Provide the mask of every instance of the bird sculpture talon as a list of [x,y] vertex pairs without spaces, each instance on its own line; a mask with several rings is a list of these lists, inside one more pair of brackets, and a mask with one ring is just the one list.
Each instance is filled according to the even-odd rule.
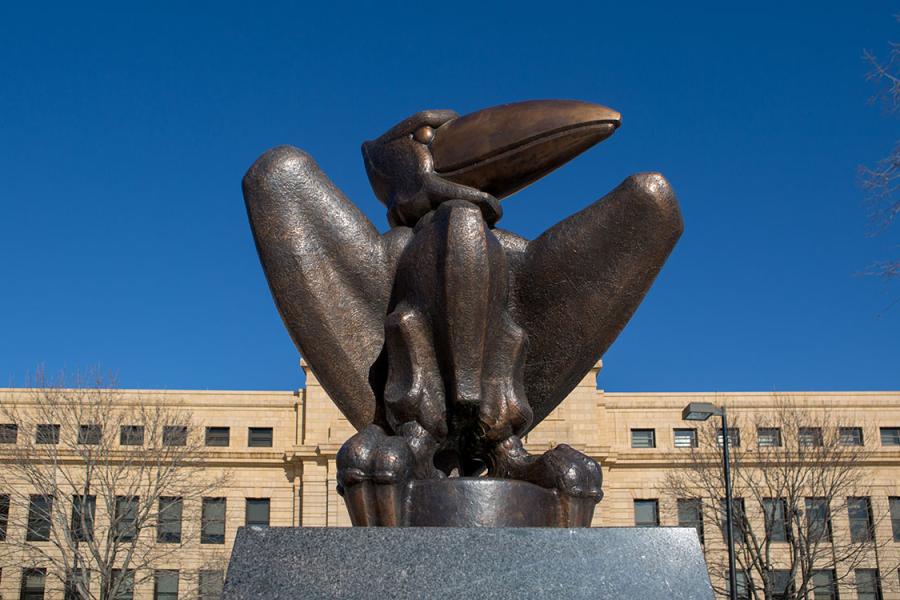
[[533,101],[490,108],[460,117],[451,110],[417,112],[362,148],[366,170],[376,196],[387,206],[391,231],[381,235],[302,150],[285,146],[267,152],[247,171],[242,187],[258,251],[277,305],[290,334],[329,395],[358,431],[337,453],[338,483],[354,525],[402,525],[403,493],[411,480],[480,475],[524,480],[554,491],[559,497],[558,525],[586,526],[601,495],[601,469],[595,460],[563,444],[537,457],[526,452],[520,438],[546,417],[571,391],[608,348],[635,311],[680,236],[683,226],[675,195],[662,175],[646,172],[628,178],[612,192],[530,241],[495,227],[503,212],[498,201],[540,178],[613,133],[621,123],[620,114],[602,106],[572,101]]

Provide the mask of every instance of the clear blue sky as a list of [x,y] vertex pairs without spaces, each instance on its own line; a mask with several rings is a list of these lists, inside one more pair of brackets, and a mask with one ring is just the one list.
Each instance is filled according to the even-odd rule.
[[615,136],[505,203],[504,227],[531,237],[605,193],[634,171],[660,170],[670,179],[682,203],[686,232],[643,305],[607,355],[599,386],[610,391],[900,389],[900,306],[883,311],[900,293],[900,285],[857,276],[871,261],[895,255],[900,231],[869,238],[855,169],[886,154],[900,134],[898,122],[867,102],[874,91],[864,80],[863,48],[884,52],[889,40],[900,40],[892,3],[774,3],[751,10],[659,4],[530,2],[500,3],[337,3],[211,3],[192,7],[154,2],[141,7],[6,2],[0,10],[0,291],[0,385],[21,385],[39,363],[51,371],[103,365],[126,387],[288,389],[303,385],[297,354],[276,313],[254,250],[240,192],[240,177],[261,152],[285,142],[303,147],[383,231],[387,221],[366,180],[358,146],[416,110],[449,107],[462,113],[515,100],[561,97],[594,101],[623,112],[623,126]]

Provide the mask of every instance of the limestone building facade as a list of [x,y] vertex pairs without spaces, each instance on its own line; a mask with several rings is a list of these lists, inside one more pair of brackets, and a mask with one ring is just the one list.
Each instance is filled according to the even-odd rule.
[[[229,483],[217,496],[225,499],[224,537],[211,543],[191,542],[156,568],[185,574],[176,584],[177,596],[161,594],[151,578],[135,588],[133,598],[181,598],[198,597],[196,572],[215,554],[229,554],[238,529],[249,520],[272,526],[349,527],[349,516],[336,492],[335,456],[342,443],[355,432],[318,383],[315,375],[303,364],[307,376],[305,389],[281,392],[124,390],[122,394],[174,405],[191,412],[197,435],[204,430],[228,431],[228,444],[206,447],[201,457],[208,472],[229,472]],[[728,404],[731,413],[748,415],[771,409],[776,398],[770,393],[607,393],[596,388],[598,364],[546,420],[527,436],[526,447],[536,454],[564,441],[598,460],[603,468],[605,497],[596,510],[593,526],[632,526],[646,517],[645,508],[655,505],[656,525],[679,525],[675,499],[666,488],[665,476],[686,454],[676,432],[690,426],[682,422],[681,411],[688,402],[703,401]],[[896,518],[879,523],[876,535],[891,542],[884,547],[881,566],[900,556],[900,392],[832,392],[791,394],[800,401],[819,411],[842,411],[867,431],[879,432],[863,441],[872,448],[872,504],[887,511],[896,508]],[[5,598],[64,598],[63,590],[48,577],[40,581],[39,565],[7,563],[0,565],[0,597]],[[3,504],[4,489],[0,492],[0,540],[22,539],[26,532],[15,527],[12,515],[29,507]],[[887,583],[880,592],[882,598],[900,598],[900,573],[880,571],[878,576]],[[23,399],[23,390],[0,390],[0,403],[15,403]],[[713,528],[707,523],[707,552],[723,552],[724,546],[708,533]],[[849,588],[839,590],[839,598],[868,600],[867,596]],[[835,531],[848,528],[847,515],[833,515]],[[3,466],[4,444],[0,443],[0,470]],[[185,507],[185,517],[199,514]],[[264,434],[254,439],[251,429]]]

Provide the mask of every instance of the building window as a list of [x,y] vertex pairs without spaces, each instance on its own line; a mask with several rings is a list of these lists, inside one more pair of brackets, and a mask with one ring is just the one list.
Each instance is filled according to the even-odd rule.
[[757,430],[757,443],[758,447],[782,447],[782,442],[781,432],[780,428],[774,427],[759,427]]
[[[740,432],[739,428],[729,428],[729,447],[740,447]],[[722,447],[723,441],[722,429],[718,428],[716,433],[717,445],[718,447]]]
[[882,592],[880,582],[879,574],[877,569],[856,569],[854,573],[855,575],[857,595],[858,600],[882,600]]
[[179,575],[179,571],[175,570],[156,570],[154,573],[154,600],[177,600],[178,596]]
[[698,446],[697,439],[697,431],[693,428],[679,428],[674,430],[674,446],[677,448],[695,448]]
[[[890,497],[889,502],[890,514],[892,527],[893,539],[896,542],[900,541],[900,497]],[[2,513],[0,513],[0,519],[2,519]],[[7,500],[7,506],[8,504],[8,498]]]
[[863,432],[861,427],[839,427],[839,441],[841,445],[850,446],[864,446]]
[[660,525],[659,517],[658,500],[654,499],[636,499],[634,502],[634,510],[635,526],[642,527],[656,527]]
[[[733,527],[732,531],[734,544],[744,544],[745,518],[745,504],[743,498],[732,498],[732,523]],[[727,525],[726,502],[723,498],[720,502],[721,523],[723,538],[727,543],[727,534],[726,527]]]
[[268,527],[270,515],[270,499],[266,498],[246,498],[245,525],[249,527]]
[[0,424],[0,444],[17,444],[18,425],[13,423]]
[[[735,574],[737,593],[736,595],[738,600],[751,600],[749,581],[746,571],[741,570],[737,570]],[[730,595],[730,580],[726,579],[726,590],[728,595]]]
[[631,429],[631,448],[656,448],[655,433],[655,429]]
[[691,499],[677,499],[677,505],[679,526],[686,527],[695,527],[700,543],[704,544],[704,532],[702,512],[702,504],[701,500],[697,498]]
[[772,570],[770,573],[772,589],[773,589],[772,600],[786,600],[794,597],[795,589],[790,570]]
[[798,441],[800,446],[813,447],[823,447],[823,433],[821,427],[800,427],[799,430]]
[[202,498],[201,521],[201,544],[224,544],[225,538],[225,530],[226,498]]
[[900,427],[882,427],[880,430],[880,434],[882,446],[900,446]]
[[64,600],[88,600],[90,597],[90,570],[75,569],[69,571],[67,575],[64,587]]
[[46,568],[24,568],[22,571],[22,576],[19,596],[21,600],[43,600],[46,577]]
[[139,497],[132,497],[118,496],[116,498],[114,524],[116,537],[121,541],[131,541],[135,539],[137,535],[137,525],[139,502]]
[[10,504],[10,495],[0,495],[0,542],[6,541]]
[[89,541],[93,539],[94,527],[94,522],[96,510],[96,496],[92,495],[83,496],[77,495],[72,497],[71,523],[70,528],[72,539],[76,541]]
[[224,575],[224,571],[218,570],[201,570],[199,573],[199,600],[221,600],[223,592]]
[[53,497],[46,495],[31,495],[27,523],[26,541],[48,541],[50,536],[51,528],[51,520],[53,504]]
[[812,573],[812,581],[813,591],[812,600],[838,600],[838,596],[836,584],[836,579],[834,570],[826,569],[824,570],[814,570]]
[[159,497],[159,508],[157,524],[157,542],[162,543],[181,543],[181,537],[182,527],[183,499],[180,497]]
[[763,504],[765,523],[765,528],[768,539],[773,542],[788,542],[788,528],[786,520],[787,506],[785,499],[781,498],[763,498]]
[[163,446],[186,446],[188,430],[187,426],[176,425],[174,426],[164,426],[162,440]]
[[248,447],[273,447],[273,428],[252,427],[248,429]]
[[874,540],[874,526],[872,518],[871,505],[869,497],[850,497],[848,500],[848,514],[850,527],[851,539],[852,543],[858,543],[872,541]]
[[205,442],[207,446],[227,447],[230,443],[230,427],[206,427],[206,435]]
[[831,542],[831,527],[830,512],[827,498],[806,498],[805,503],[807,528],[810,539],[827,542]]
[[100,445],[102,434],[102,427],[98,424],[87,424],[85,425],[80,425],[78,433],[77,442],[78,444],[87,445]]
[[106,590],[102,597],[109,598],[112,591],[112,600],[133,600],[134,590],[134,570],[130,569],[126,570],[118,569],[113,569],[111,578],[112,590]]
[[142,446],[144,442],[144,427],[139,425],[126,425],[120,427],[120,445],[131,445]]
[[35,444],[49,444],[54,445],[59,444],[60,434],[60,424],[37,424],[35,432]]

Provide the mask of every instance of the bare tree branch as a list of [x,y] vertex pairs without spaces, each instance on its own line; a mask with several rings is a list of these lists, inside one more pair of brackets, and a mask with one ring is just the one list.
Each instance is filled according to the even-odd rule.
[[[873,532],[890,517],[887,508],[868,501],[868,524],[863,532],[833,526],[833,515],[844,515],[871,496],[870,448],[851,443],[850,430],[858,431],[864,439],[877,433],[872,429],[825,408],[798,404],[793,397],[778,394],[774,407],[732,414],[734,407],[729,407],[730,426],[741,431],[741,444],[731,449],[731,478],[738,511],[735,519],[736,565],[746,575],[748,597],[761,600],[776,597],[776,577],[779,572],[795,586],[779,597],[794,600],[811,597],[817,571],[832,571],[836,587],[851,584],[857,568],[870,567],[880,555],[882,573],[895,572],[899,564],[884,564],[886,553],[879,550],[892,546],[892,538],[880,539]],[[666,473],[664,488],[675,498],[701,498],[705,521],[724,531],[724,477],[719,446],[720,433],[715,423],[708,422],[698,429],[698,446]],[[724,538],[707,533],[705,546],[709,567],[717,593],[726,594],[728,564]],[[884,587],[895,589],[894,577]]]
[[[199,542],[200,530],[199,506],[203,497],[214,495],[229,479],[202,467],[203,441],[198,433],[172,437],[171,432],[192,431],[192,415],[179,407],[121,394],[108,378],[94,377],[88,384],[79,378],[67,384],[64,377],[52,382],[39,372],[32,387],[21,401],[0,406],[2,421],[17,426],[17,444],[0,446],[0,493],[9,494],[11,503],[6,542],[0,545],[0,565],[35,565],[47,568],[47,576],[77,589],[83,599],[111,600],[126,586],[136,586],[154,576],[154,570],[172,562],[182,550]],[[161,508],[172,505],[181,511],[179,533],[158,544]],[[182,581],[192,575],[181,573]]]

